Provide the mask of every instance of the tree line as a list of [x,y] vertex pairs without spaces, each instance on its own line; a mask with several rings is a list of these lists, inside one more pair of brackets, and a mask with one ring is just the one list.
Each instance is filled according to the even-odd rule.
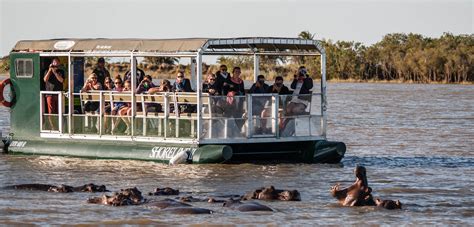
[[[369,46],[364,45],[359,42],[322,40],[327,54],[327,75],[328,79],[346,80],[350,79],[363,81],[376,80],[428,83],[432,82],[451,83],[474,82],[474,35],[454,35],[450,33],[445,33],[438,38],[425,37],[419,34],[392,33],[384,36],[381,41]],[[299,34],[299,38],[313,39],[314,35],[305,30]],[[306,62],[316,70],[320,67],[318,61]]]

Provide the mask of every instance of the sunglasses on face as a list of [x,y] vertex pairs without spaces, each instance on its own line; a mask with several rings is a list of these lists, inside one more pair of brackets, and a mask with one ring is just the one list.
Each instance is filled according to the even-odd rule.
[[119,82],[114,82],[114,84],[122,84]]

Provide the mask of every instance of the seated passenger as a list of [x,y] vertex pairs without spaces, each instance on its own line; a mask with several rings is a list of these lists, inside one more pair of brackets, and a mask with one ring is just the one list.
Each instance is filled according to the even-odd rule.
[[[214,106],[213,111],[217,117],[224,117],[224,119],[221,119],[213,124],[214,131],[222,131],[217,135],[226,135],[231,138],[234,137],[241,137],[241,126],[240,122],[243,114],[241,109],[239,107],[238,103],[235,98],[236,93],[234,90],[230,89],[227,94],[227,95],[220,98]],[[222,130],[228,130],[226,132]]]
[[[267,120],[271,115],[271,102],[267,101],[264,106],[264,108],[261,114],[260,128],[256,128],[256,134],[265,133],[271,133],[271,129],[267,128]],[[288,88],[283,83],[283,77],[278,75],[275,79],[275,83],[267,89],[267,93],[277,93],[280,95],[286,95],[291,94],[291,93]],[[284,102],[286,102],[286,97],[282,96],[284,97],[280,97],[279,104],[279,108],[282,108]]]
[[256,94],[260,94],[267,93],[267,89],[270,87],[265,83],[265,79],[264,75],[258,75],[257,80],[251,87],[249,91],[249,93]]
[[219,89],[218,89],[216,81],[216,77],[214,74],[210,73],[208,73],[206,82],[203,83],[202,90],[203,93],[208,93],[208,94],[213,96],[220,95]]
[[136,93],[139,94],[143,93],[147,93],[149,89],[156,87],[153,83],[152,81],[152,77],[150,75],[146,75],[142,81],[141,81],[137,87],[137,89]]
[[191,84],[189,79],[185,78],[184,74],[183,72],[179,72],[178,71],[177,76],[175,83],[173,85],[173,90],[176,92],[194,92],[191,87]]
[[157,91],[162,92],[171,92],[173,90],[172,87],[172,86],[169,80],[163,79],[161,82],[160,87],[159,85],[159,90]]
[[[286,107],[286,116],[293,116],[302,115],[307,113],[311,102],[311,90],[313,86],[313,81],[309,76],[304,66],[301,66],[298,71],[296,75],[294,75],[294,79],[290,87],[294,89],[292,98],[291,99]],[[280,135],[283,137],[293,136],[295,132],[295,124],[288,124],[292,121],[296,120],[293,118],[286,118],[280,122]]]
[[288,87],[283,84],[283,77],[281,76],[277,76],[275,79],[275,83],[267,89],[267,93],[277,93],[280,95],[284,95],[291,94],[291,93]]
[[[112,133],[115,133],[118,128],[119,127],[117,127],[121,119],[126,125],[126,127],[125,134],[130,135],[130,125],[131,123],[128,114],[128,112],[131,107],[130,103],[118,102],[116,102],[112,111],[112,114],[117,114],[122,117],[120,118],[115,122],[113,126]],[[123,90],[121,87],[116,87],[117,92],[118,91],[125,92],[130,92],[131,90],[131,82],[129,81],[125,81],[123,88]],[[119,77],[118,79],[117,77],[116,82],[119,81]],[[117,82],[116,85],[117,86]]]
[[[81,90],[81,92],[85,92],[96,91],[102,90],[102,86],[98,81],[97,76],[93,73],[91,74],[90,74],[86,82]],[[88,112],[93,111],[97,111],[99,107],[99,102],[95,102],[87,101],[84,105],[84,111]]]
[[[106,77],[104,81],[105,85],[103,90],[114,91],[122,91],[122,82],[119,74],[116,79],[112,80],[110,77]],[[105,133],[108,134],[112,131],[111,130],[109,126],[109,118],[111,118],[106,116],[110,115],[115,115],[117,111],[113,109],[117,106],[118,103],[114,103],[112,107],[111,102],[107,102],[106,104],[105,102],[105,108],[104,113],[105,111],[104,121],[104,125]]]
[[112,91],[114,87],[114,84],[112,80],[108,75],[106,78],[105,76],[103,90],[105,90]]
[[[304,70],[299,70],[298,75],[294,75],[294,79],[290,87],[294,89],[293,96],[287,106],[286,110],[288,116],[302,114],[301,110],[306,108],[310,104],[311,98],[310,93],[311,95],[311,90],[313,86],[313,80],[307,76],[306,70],[302,69]],[[304,105],[304,108],[301,106]]]
[[[139,85],[137,90],[137,94],[144,93],[153,94],[155,93],[160,89],[154,85],[152,81],[152,77],[150,75],[146,75],[142,81]],[[161,105],[158,103],[154,103],[149,102],[145,103],[146,112],[157,112],[161,111]],[[142,108],[141,106],[137,109],[141,109]]]

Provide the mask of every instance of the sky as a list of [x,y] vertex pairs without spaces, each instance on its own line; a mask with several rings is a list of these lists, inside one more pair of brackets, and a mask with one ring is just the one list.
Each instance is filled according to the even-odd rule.
[[122,0],[0,0],[0,56],[7,55],[18,40],[65,38],[176,38],[207,37],[211,38],[267,36],[278,37],[295,37],[302,31],[309,31],[315,34],[316,39],[356,41],[369,45],[381,40],[385,34],[399,32],[408,33],[412,32],[431,37],[438,37],[445,32],[456,34],[473,34],[473,24],[474,0],[364,0],[360,1],[340,0],[199,0],[167,0],[163,1],[141,0],[128,1]]

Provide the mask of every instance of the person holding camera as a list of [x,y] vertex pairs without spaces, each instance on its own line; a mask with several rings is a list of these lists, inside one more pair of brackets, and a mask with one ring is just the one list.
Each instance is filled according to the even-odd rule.
[[[59,58],[54,57],[52,61],[44,75],[45,89],[47,91],[63,91],[64,74],[65,75],[63,70],[59,68],[60,64]],[[47,110],[48,114],[58,114],[58,95],[54,95],[50,94],[51,95],[46,95]],[[49,119],[50,129],[55,131],[56,127],[54,123],[50,115]]]
[[[93,74],[90,74],[86,82],[81,90],[81,92],[86,92],[102,90],[102,86],[100,82],[98,82],[98,78],[96,74],[92,73]],[[99,102],[93,102],[89,101],[84,104],[84,111],[88,112],[93,111],[97,111],[99,108]]]
[[139,83],[136,93],[139,94],[147,92],[152,88],[154,88],[157,86],[152,83],[152,77],[149,75],[145,75],[143,80]]

